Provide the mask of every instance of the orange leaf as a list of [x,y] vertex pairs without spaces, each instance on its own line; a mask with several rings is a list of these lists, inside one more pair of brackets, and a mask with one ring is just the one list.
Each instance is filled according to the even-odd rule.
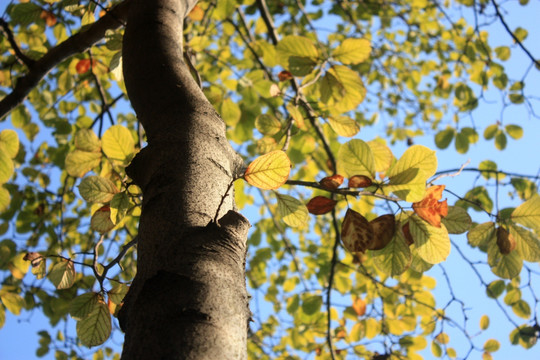
[[323,196],[316,196],[309,201],[306,206],[308,210],[311,214],[318,215],[326,214],[332,210],[336,206],[337,201]]
[[325,188],[331,190],[337,189],[343,182],[344,179],[342,175],[337,174],[335,175],[329,176],[324,178],[320,181],[318,182]]
[[366,303],[363,299],[359,298],[358,298],[353,302],[352,307],[354,311],[355,311],[358,316],[361,316],[365,314],[366,310]]
[[279,81],[281,81],[281,82],[289,80],[293,78],[292,74],[288,71],[284,70],[278,74]]
[[441,227],[441,217],[447,216],[448,212],[448,206],[446,200],[440,201],[445,185],[435,185],[427,188],[425,196],[423,200],[412,205],[415,213],[427,222],[433,226],[437,227]]
[[507,230],[501,227],[498,227],[497,230],[496,235],[497,239],[496,243],[502,255],[507,255],[514,250],[516,246],[516,242],[514,238],[511,234],[509,234]]
[[364,175],[355,175],[349,178],[348,187],[351,188],[363,188],[368,187],[372,185],[372,180],[368,177]]
[[97,62],[96,62],[95,58],[91,63],[90,59],[82,59],[78,61],[76,65],[76,72],[79,74],[83,74],[90,70],[91,66],[95,66]]
[[57,20],[55,15],[51,12],[46,10],[42,10],[40,14],[40,18],[45,20],[46,25],[50,27],[54,26],[56,24]]
[[354,210],[348,209],[342,224],[341,237],[345,248],[352,253],[362,252],[363,253],[367,250],[379,250],[384,248],[393,238],[395,231],[395,219],[394,215],[390,214],[380,216],[370,222],[363,216]]
[[201,21],[204,17],[204,10],[197,5],[195,5],[188,15],[191,20],[194,21]]

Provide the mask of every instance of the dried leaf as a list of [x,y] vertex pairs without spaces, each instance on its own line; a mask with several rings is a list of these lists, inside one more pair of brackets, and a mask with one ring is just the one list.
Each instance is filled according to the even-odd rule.
[[363,188],[368,187],[372,185],[372,179],[367,176],[363,175],[355,175],[349,178],[348,187],[351,188]]
[[338,187],[342,185],[344,179],[342,175],[337,174],[335,175],[329,176],[324,178],[320,181],[318,182],[325,188],[331,190],[337,189]]
[[318,215],[326,214],[332,210],[335,206],[337,202],[335,200],[322,196],[316,196],[309,201],[306,206],[311,214]]
[[436,185],[430,187],[426,189],[426,193],[422,201],[414,203],[412,206],[416,214],[433,226],[437,227],[441,227],[441,217],[448,215],[448,206],[446,200],[438,202],[442,198],[442,193],[445,187],[444,185]]

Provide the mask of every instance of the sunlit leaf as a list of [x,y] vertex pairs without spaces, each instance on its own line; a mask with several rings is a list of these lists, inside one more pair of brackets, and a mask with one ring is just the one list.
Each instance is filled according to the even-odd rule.
[[290,173],[291,165],[290,161],[286,153],[280,150],[277,150],[261,156],[250,163],[244,175],[245,180],[251,185],[263,189],[277,189],[285,183]]
[[123,301],[129,289],[129,287],[125,284],[121,283],[117,283],[111,290],[107,292],[108,295],[110,300],[114,303],[118,305],[120,305]]
[[529,228],[534,229],[537,231],[540,231],[540,194],[535,194],[528,200],[523,203],[515,209],[512,213],[511,218],[516,222]]
[[418,255],[425,261],[431,264],[436,264],[445,260],[450,252],[450,240],[448,234],[448,232],[442,223],[440,228],[432,226],[418,217],[414,215],[409,218],[410,232],[413,238]]
[[90,176],[84,178],[81,182],[78,188],[81,195],[87,202],[94,203],[105,203],[109,202],[118,191],[118,190],[113,182],[106,178],[98,176]]
[[0,213],[7,209],[11,201],[11,197],[8,190],[4,188],[4,187],[0,185]]
[[9,129],[5,129],[0,132],[0,151],[3,151],[9,158],[14,159],[17,154],[19,150],[19,141],[17,133],[13,130]]
[[337,174],[335,175],[325,177],[318,182],[323,186],[323,187],[327,189],[332,190],[339,188],[342,184],[344,179],[342,175]]
[[78,296],[71,301],[69,308],[69,312],[72,318],[76,320],[81,320],[87,317],[94,309],[101,297],[98,293],[89,292]]
[[373,178],[374,176],[374,157],[368,144],[359,139],[354,139],[342,145],[339,150],[337,160],[338,160],[337,169],[338,173],[347,175],[349,177],[356,175],[364,175]]
[[347,38],[332,52],[332,55],[336,60],[341,62],[346,65],[351,64],[357,64],[362,62],[369,58],[371,51],[371,45],[369,40],[365,39]]
[[372,140],[367,142],[368,145],[371,149],[374,159],[374,170],[377,172],[386,172],[391,166],[394,159],[392,152],[388,146],[381,141],[376,140]]
[[91,229],[101,234],[105,234],[114,228],[115,224],[111,221],[111,210],[109,205],[106,205],[97,210],[92,216],[90,224]]
[[119,223],[126,215],[127,211],[129,210],[132,205],[130,201],[129,197],[125,191],[120,193],[115,194],[111,200],[110,204],[111,220],[115,225]]
[[491,267],[492,272],[499,277],[507,279],[512,279],[520,274],[523,263],[522,259],[517,251],[513,251],[508,254],[502,254],[497,246],[496,242],[490,242],[488,245],[488,262]]
[[100,345],[108,339],[110,335],[112,327],[111,324],[111,316],[108,308],[106,304],[100,301],[95,304],[91,313],[82,320],[77,322],[76,329],[78,337],[83,345],[90,347]]
[[467,231],[472,226],[472,221],[470,216],[465,209],[455,206],[449,206],[447,215],[441,219],[442,222],[445,226],[450,234],[461,234]]
[[133,138],[129,130],[125,127],[121,125],[115,125],[106,130],[102,138],[102,147],[103,151],[108,158],[112,160],[116,160],[124,162],[130,161],[135,152]]
[[350,176],[348,183],[348,187],[351,188],[363,188],[368,187],[372,185],[372,179],[364,175],[355,175],[351,177]]
[[338,135],[346,137],[352,137],[356,135],[360,131],[360,127],[358,123],[353,119],[349,117],[343,116],[328,117],[328,121],[331,127]]
[[286,224],[292,227],[302,227],[306,225],[309,218],[308,210],[304,204],[299,200],[287,195],[276,194],[278,201],[278,212],[280,216]]
[[24,299],[18,294],[11,292],[3,291],[3,289],[0,293],[0,298],[3,304],[11,313],[15,315],[19,315],[24,307],[26,303]]
[[527,261],[534,262],[540,261],[540,239],[531,232],[526,229],[511,223],[508,226],[509,232],[515,241],[515,247],[516,251],[522,259]]
[[480,328],[481,330],[485,330],[489,327],[490,321],[490,320],[489,316],[485,315],[483,315],[480,320]]
[[256,128],[263,134],[270,136],[274,135],[280,131],[282,127],[280,121],[273,116],[268,114],[261,114],[256,118],[255,123]]
[[76,273],[75,272],[74,265],[72,261],[62,259],[62,260],[54,265],[48,274],[48,278],[58,290],[70,288],[74,284],[75,278]]
[[6,183],[11,177],[13,175],[14,167],[12,159],[8,155],[1,147],[0,150],[0,184]]
[[74,140],[75,147],[79,150],[90,152],[97,152],[101,151],[101,142],[95,133],[90,129],[79,129],[75,135]]
[[476,226],[470,230],[467,234],[468,241],[471,246],[479,247],[484,246],[491,241],[495,241],[496,232],[495,231],[495,224],[492,222],[487,222]]
[[90,171],[99,165],[101,161],[102,154],[98,152],[90,152],[78,150],[74,150],[68,154],[65,160],[65,165],[67,173],[71,176],[76,177],[83,177],[86,173]]

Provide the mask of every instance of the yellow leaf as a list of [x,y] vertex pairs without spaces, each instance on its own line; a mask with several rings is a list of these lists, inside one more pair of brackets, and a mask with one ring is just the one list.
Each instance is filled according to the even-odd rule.
[[244,176],[245,180],[251,185],[263,189],[269,190],[278,188],[285,183],[289,176],[291,165],[290,161],[286,153],[280,150],[277,150],[259,157],[249,164]]
[[102,149],[106,156],[110,159],[126,162],[130,161],[135,151],[133,138],[129,130],[125,127],[121,125],[113,125],[103,134],[102,141]]
[[370,41],[366,39],[361,39],[349,38],[345,40],[333,51],[332,56],[337,60],[347,65],[350,64],[357,64],[362,62],[369,58],[371,50],[371,46]]
[[349,117],[345,116],[337,116],[332,118],[328,118],[329,123],[331,127],[338,135],[346,137],[352,137],[356,135],[360,131],[360,127],[358,123],[353,119]]

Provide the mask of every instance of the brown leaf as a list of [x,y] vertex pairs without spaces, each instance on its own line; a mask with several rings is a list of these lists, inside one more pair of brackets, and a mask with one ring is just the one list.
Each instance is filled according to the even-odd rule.
[[90,59],[82,59],[78,61],[75,68],[77,73],[79,74],[83,74],[90,70],[91,66],[95,66],[97,62],[94,58],[92,62]]
[[278,74],[278,78],[281,82],[289,80],[293,78],[293,76],[290,71],[283,70]]
[[343,176],[336,174],[337,175],[328,176],[324,178],[320,181],[318,182],[325,188],[331,190],[337,189],[342,184],[344,180]]
[[342,224],[341,237],[346,249],[352,253],[362,252],[363,253],[367,250],[379,250],[384,248],[392,239],[395,233],[395,219],[394,215],[390,214],[380,216],[370,222],[363,216],[354,210],[348,209]]
[[351,177],[350,176],[348,183],[348,187],[351,188],[363,188],[368,187],[372,185],[372,180],[368,177],[364,175],[355,175]]
[[57,23],[57,19],[55,15],[51,12],[46,10],[42,10],[40,14],[40,18],[45,20],[45,22],[48,27],[52,27]]
[[502,255],[507,255],[513,251],[516,247],[516,242],[512,235],[505,229],[501,227],[499,227],[498,226],[496,235],[497,237],[497,245]]
[[326,214],[332,210],[336,206],[337,201],[323,196],[316,196],[309,201],[306,206],[311,214],[318,215]]
[[370,222],[370,224],[372,231],[372,238],[368,246],[368,250],[380,250],[387,246],[392,239],[395,233],[395,218],[393,214],[387,214],[378,217]]
[[36,267],[40,265],[40,264],[44,259],[44,258],[40,253],[36,252],[29,252],[28,254],[27,252],[23,258],[23,260],[32,262],[31,263],[32,267]]
[[348,209],[342,224],[341,233],[341,238],[344,246],[349,252],[353,253],[361,252],[361,253],[365,252],[372,237],[371,228],[366,218],[359,213],[351,209]]
[[406,241],[407,245],[411,246],[414,242],[414,241],[410,232],[409,223],[408,221],[407,223],[402,226],[402,230]]

